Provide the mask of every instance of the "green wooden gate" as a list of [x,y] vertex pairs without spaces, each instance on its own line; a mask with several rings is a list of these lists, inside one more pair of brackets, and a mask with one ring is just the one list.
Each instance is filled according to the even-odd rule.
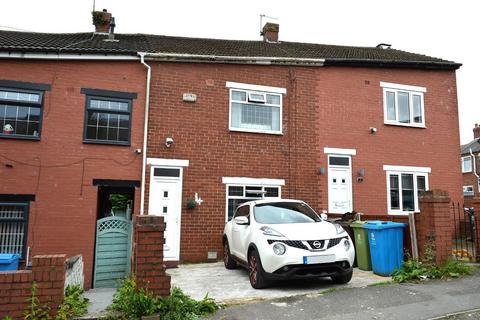
[[101,219],[97,221],[96,242],[94,278],[94,288],[108,287],[112,288],[118,286],[119,280],[129,276],[130,272],[131,243],[132,225],[131,221],[121,217],[115,216]]

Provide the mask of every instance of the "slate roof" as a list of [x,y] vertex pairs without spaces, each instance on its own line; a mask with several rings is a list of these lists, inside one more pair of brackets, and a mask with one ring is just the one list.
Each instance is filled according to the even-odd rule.
[[480,138],[477,138],[466,144],[461,146],[461,155],[466,155],[470,154],[470,148],[472,149],[472,153],[479,153],[480,151]]
[[44,33],[5,31],[0,31],[0,51],[5,52],[71,53],[78,54],[135,55],[139,52],[207,55],[242,57],[264,57],[287,58],[316,59],[325,59],[324,65],[406,67],[421,68],[444,69],[458,69],[461,64],[441,59],[394,49],[385,49],[374,47],[356,47],[306,43],[286,42],[270,43],[262,41],[250,41],[179,37],[143,34],[115,34],[116,42],[104,41],[108,36],[91,33]]

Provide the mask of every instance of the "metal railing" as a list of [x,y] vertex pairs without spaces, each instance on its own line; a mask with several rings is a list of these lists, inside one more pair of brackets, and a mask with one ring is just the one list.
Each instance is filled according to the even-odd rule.
[[475,219],[475,212],[474,208],[466,208],[458,203],[452,203],[451,212],[453,216],[454,227],[454,237],[452,245],[452,257],[458,260],[477,261],[480,257],[478,254],[479,242],[477,238]]

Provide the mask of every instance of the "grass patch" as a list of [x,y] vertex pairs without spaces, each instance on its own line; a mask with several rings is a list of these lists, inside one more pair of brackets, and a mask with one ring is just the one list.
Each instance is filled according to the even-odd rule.
[[389,281],[385,281],[371,284],[367,285],[367,287],[376,287],[388,285],[395,283],[393,280],[387,280]]
[[139,319],[143,316],[158,314],[162,320],[195,320],[212,313],[219,309],[221,306],[216,304],[214,300],[206,295],[202,300],[198,301],[191,298],[185,294],[178,288],[174,287],[169,297],[158,297],[152,294],[143,288],[139,288],[132,277],[123,281],[121,286],[116,291],[112,304],[108,307],[112,318],[124,320]]

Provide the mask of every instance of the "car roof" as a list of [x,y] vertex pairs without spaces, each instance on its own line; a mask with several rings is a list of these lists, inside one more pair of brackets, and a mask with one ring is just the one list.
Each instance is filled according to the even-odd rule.
[[243,203],[242,204],[237,207],[239,207],[253,203],[255,205],[259,204],[278,203],[305,203],[305,202],[301,200],[291,199],[270,199],[266,200],[254,200]]

